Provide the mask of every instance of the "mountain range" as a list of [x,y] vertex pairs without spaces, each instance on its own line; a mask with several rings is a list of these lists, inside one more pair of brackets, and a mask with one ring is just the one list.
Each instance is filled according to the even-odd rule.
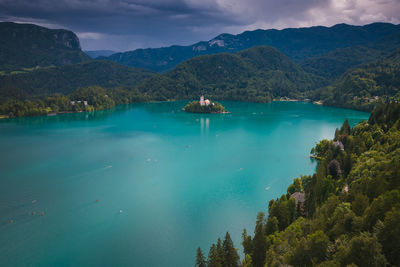
[[[46,98],[55,94],[69,95],[79,88],[97,86],[113,91],[114,103],[125,103],[135,101],[193,99],[202,94],[215,99],[266,102],[283,97],[318,100],[323,100],[325,104],[369,110],[376,104],[367,104],[360,100],[378,96],[380,100],[397,98],[398,87],[395,78],[391,90],[381,89],[388,86],[381,82],[382,77],[395,77],[397,73],[396,52],[400,47],[400,26],[387,23],[375,23],[363,26],[354,26],[341,24],[330,27],[315,27],[295,29],[248,31],[238,35],[222,34],[208,42],[200,42],[191,46],[175,46],[153,49],[139,49],[134,51],[114,54],[109,57],[91,58],[81,50],[79,40],[74,33],[66,30],[51,30],[36,25],[5,22],[0,24],[0,33],[2,40],[0,47],[0,103]],[[93,57],[108,51],[86,52]],[[94,87],[87,92],[92,92],[99,87]],[[383,68],[387,73],[378,72]],[[163,71],[156,74],[152,71]]]
[[267,30],[262,30],[246,31],[238,35],[222,34],[208,41],[203,41],[187,46],[174,46],[159,48],[138,49],[131,51],[121,53],[117,53],[102,59],[107,59],[125,65],[145,68],[159,72],[163,72],[171,69],[178,64],[190,58],[200,55],[221,53],[225,52],[234,53],[255,46],[259,46],[263,45],[275,47],[297,63],[301,62],[309,58],[324,54],[338,49],[352,46],[363,45],[377,41],[386,36],[400,32],[400,25],[395,25],[388,23],[374,23],[363,26],[356,26],[344,24],[340,24],[329,27],[324,27],[320,26],[305,28],[291,28],[280,30],[271,29]]
[[84,51],[87,55],[93,59],[95,59],[99,57],[107,57],[112,55],[116,53],[118,53],[117,52],[110,50],[93,50],[89,51]]

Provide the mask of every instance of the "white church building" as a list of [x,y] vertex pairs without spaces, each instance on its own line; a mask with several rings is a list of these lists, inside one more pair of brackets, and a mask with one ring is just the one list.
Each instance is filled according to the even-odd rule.
[[207,106],[211,104],[209,103],[211,103],[209,99],[204,99],[204,98],[203,94],[201,97],[200,95],[200,102],[199,100],[200,106]]

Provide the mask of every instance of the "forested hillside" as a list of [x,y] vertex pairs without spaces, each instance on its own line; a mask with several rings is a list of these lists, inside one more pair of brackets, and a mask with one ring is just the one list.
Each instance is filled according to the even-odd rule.
[[20,24],[9,22],[0,22],[0,34],[1,38],[0,47],[0,73],[5,71],[22,70],[25,68],[30,68],[54,66],[77,63],[89,60],[90,59],[86,54],[81,51],[80,43],[78,38],[73,32],[65,30],[53,30],[31,24]]
[[361,122],[352,129],[346,120],[342,127],[336,130],[334,140],[322,140],[311,152],[320,160],[315,174],[294,179],[293,183],[281,197],[268,203],[268,217],[262,212],[258,213],[254,234],[249,236],[245,229],[242,236],[243,250],[246,256],[241,263],[228,234],[223,244],[220,240],[210,248],[207,260],[199,248],[197,252],[196,266],[344,266],[399,266],[400,262],[400,126],[400,104],[392,104],[378,106],[372,113],[368,121]]
[[[302,99],[322,100],[323,104],[365,110],[371,110],[378,103],[398,99],[398,52],[393,52],[400,48],[399,25],[380,23],[362,26],[337,25],[331,28],[321,27],[246,32],[233,38],[232,35],[222,34],[208,45],[213,48],[203,50],[202,45],[192,46],[203,53],[231,52],[198,56],[181,63],[172,70],[164,74],[154,74],[150,71],[126,66],[104,60],[91,60],[82,52],[76,35],[71,32],[63,30],[51,30],[34,25],[9,23],[0,23],[0,33],[6,37],[6,41],[1,43],[0,74],[0,105],[5,105],[2,115],[15,114],[36,114],[36,112],[17,112],[15,107],[24,107],[23,101],[34,101],[43,100],[56,94],[67,96],[79,88],[95,86],[110,90],[123,87],[123,92],[118,98],[124,103],[134,101],[197,99],[202,93],[211,99],[266,102],[283,97]],[[299,60],[318,54],[323,54],[304,61],[300,67],[282,52],[272,47],[260,46],[244,49],[248,46],[252,46],[269,41],[280,48],[286,53]],[[186,53],[180,53],[180,46],[171,47],[181,58],[177,62],[185,57]],[[150,53],[142,59],[152,65]],[[348,45],[354,45],[324,54],[324,52]],[[10,108],[10,103],[19,102],[17,106]],[[157,52],[163,53],[170,48],[163,48]],[[146,53],[151,50],[139,50]],[[38,106],[47,107],[46,103]],[[359,64],[373,61],[373,63]]]
[[222,53],[226,52],[233,53],[256,46],[271,46],[276,48],[296,62],[300,62],[314,56],[321,55],[342,48],[353,46],[362,45],[377,41],[385,36],[400,32],[400,26],[387,23],[375,23],[363,26],[355,26],[344,24],[340,24],[329,27],[290,28],[281,30],[270,29],[264,30],[247,31],[237,35],[227,34],[222,34],[208,41],[199,42],[189,46],[174,46],[159,48],[140,49],[111,55],[107,59],[126,65],[150,69],[150,70],[163,72],[171,69],[181,62],[199,55]]
[[46,97],[55,94],[69,94],[79,87],[84,87],[92,85],[96,85],[108,88],[112,88],[120,86],[132,88],[144,80],[152,76],[151,72],[146,70],[124,66],[113,62],[105,61],[90,61],[82,63],[57,67],[50,67],[8,75],[0,75],[0,99],[16,98],[21,99],[37,97]]
[[347,72],[332,85],[322,88],[315,92],[315,98],[323,100],[326,105],[349,108],[354,108],[369,111],[378,103],[392,101],[400,101],[400,48],[388,56],[382,59],[369,63],[360,66]]
[[171,71],[164,75],[158,75],[146,81],[139,86],[139,90],[153,96],[158,100],[183,99],[191,99],[196,98],[201,94],[208,95],[214,99],[237,100],[245,101],[266,102],[270,101],[274,98],[283,96],[295,98],[303,96],[309,91],[326,84],[324,80],[314,75],[306,73],[286,56],[274,48],[270,47],[254,47],[234,54],[221,54],[200,56],[187,61],[179,65]]
[[353,46],[340,49],[318,56],[307,59],[301,62],[300,66],[307,72],[323,77],[331,82],[333,82],[348,70],[361,64],[377,60],[393,53],[395,50],[400,48],[400,34],[398,33],[392,35],[386,36],[377,42],[370,43],[363,45]]

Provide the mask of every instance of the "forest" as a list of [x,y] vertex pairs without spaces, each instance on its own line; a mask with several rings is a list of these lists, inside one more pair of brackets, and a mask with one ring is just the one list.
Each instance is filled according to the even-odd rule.
[[250,235],[244,228],[241,243],[245,257],[240,260],[238,249],[233,249],[228,232],[223,242],[219,239],[210,247],[207,258],[198,247],[195,266],[244,266],[248,267],[277,266],[399,266],[400,262],[400,124],[400,104],[392,103],[377,106],[371,114],[368,121],[364,121],[352,128],[346,119],[341,128],[336,130],[333,140],[322,140],[310,152],[320,159],[315,174],[296,178],[281,197],[268,201],[268,217],[262,211],[257,215],[254,234]]
[[357,67],[347,72],[331,85],[317,90],[313,93],[313,98],[322,100],[325,105],[355,109],[367,111],[371,111],[377,104],[381,103],[398,102],[400,99],[400,48],[386,57]]
[[126,104],[134,102],[138,102],[149,101],[148,97],[138,92],[128,90],[122,87],[118,87],[113,89],[106,89],[99,86],[90,86],[86,87],[80,88],[68,95],[64,95],[58,94],[44,98],[20,100],[9,99],[0,104],[0,114],[3,114],[9,118],[28,116],[37,116],[57,113],[80,112],[86,112],[113,108],[115,105]]

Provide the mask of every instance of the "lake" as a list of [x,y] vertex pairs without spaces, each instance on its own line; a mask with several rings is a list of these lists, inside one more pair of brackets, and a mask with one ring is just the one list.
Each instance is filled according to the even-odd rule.
[[267,212],[268,200],[280,197],[294,178],[314,172],[317,163],[309,159],[310,149],[322,138],[333,138],[334,132],[347,117],[351,125],[368,118],[369,114],[357,111],[319,106],[300,102],[275,102],[266,104],[222,102],[231,114],[191,114],[180,111],[186,102],[164,102],[120,106],[113,110],[52,116],[0,120],[0,266],[194,266],[196,249],[199,245],[207,255],[210,245],[229,231],[236,247],[242,249],[240,242],[243,228],[253,233],[257,211]]

